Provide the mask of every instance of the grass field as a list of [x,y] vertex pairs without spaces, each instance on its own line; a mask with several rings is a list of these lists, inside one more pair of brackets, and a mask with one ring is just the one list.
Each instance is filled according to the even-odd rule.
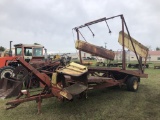
[[3,120],[79,120],[77,119],[84,120],[88,119],[95,120],[100,120],[98,119],[105,120],[125,120],[159,120],[160,118],[160,70],[151,68],[150,69],[146,69],[146,71],[145,72],[149,74],[149,78],[147,79],[141,79],[141,81],[139,89],[137,92],[129,92],[124,88],[109,88],[101,90],[91,91],[88,94],[88,99],[84,100],[85,99],[76,99],[72,102],[60,102],[54,98],[46,99],[43,100],[42,107],[42,114],[38,115],[36,114],[37,112],[37,105],[35,101],[24,103],[17,107],[17,108],[6,111],[5,108],[5,103],[13,98],[5,100],[0,100],[0,119]]

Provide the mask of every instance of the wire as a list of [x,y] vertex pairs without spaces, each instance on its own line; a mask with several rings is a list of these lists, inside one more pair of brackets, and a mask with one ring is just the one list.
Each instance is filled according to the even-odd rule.
[[80,34],[86,42],[87,42],[85,38],[82,33],[78,30]]
[[[74,38],[74,34],[73,30],[75,29],[72,29],[72,35],[74,43],[75,45],[76,43]],[[75,51],[78,57],[78,53],[76,48]]]
[[105,21],[107,26],[110,34],[112,33],[106,20]]
[[74,43],[75,43],[74,34],[73,30],[75,29],[72,29],[72,35]]
[[95,35],[89,26],[87,24],[87,26],[91,32],[94,38]]

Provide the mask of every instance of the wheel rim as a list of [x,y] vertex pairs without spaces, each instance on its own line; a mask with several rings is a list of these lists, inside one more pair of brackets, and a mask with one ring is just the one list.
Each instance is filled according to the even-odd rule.
[[135,91],[138,87],[138,82],[135,80],[133,84],[133,87]]
[[1,75],[1,79],[4,78],[8,78],[12,76],[14,76],[13,71],[12,69],[4,69],[6,70],[2,71]]

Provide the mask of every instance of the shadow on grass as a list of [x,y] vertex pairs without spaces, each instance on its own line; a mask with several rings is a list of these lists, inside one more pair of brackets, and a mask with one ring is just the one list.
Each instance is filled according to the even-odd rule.
[[58,101],[54,99],[54,103],[52,98],[52,101],[51,99],[49,100],[50,102],[45,103],[45,107],[43,111],[46,112],[49,110],[51,110],[56,112],[58,112],[54,110],[56,109],[54,108],[59,109],[60,113],[67,114],[71,114],[75,113],[76,115],[77,111],[79,113],[84,112],[84,111],[89,109],[89,111],[94,111],[99,109],[99,106],[103,106],[105,101],[108,105],[111,105],[114,100],[119,100],[123,99],[123,95],[125,98],[125,90],[118,87],[114,87],[105,89],[100,90],[96,90],[90,91],[88,93],[88,98],[86,99],[80,99],[76,98],[72,101],[58,102]]

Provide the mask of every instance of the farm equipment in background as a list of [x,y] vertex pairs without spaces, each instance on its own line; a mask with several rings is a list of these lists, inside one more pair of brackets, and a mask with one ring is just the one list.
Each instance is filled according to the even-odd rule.
[[[124,46],[125,48],[124,35],[124,26],[125,26],[129,36],[129,40],[131,41],[131,44],[139,62],[139,64],[142,65],[141,62],[137,55],[140,52],[137,52],[131,37],[130,36],[127,26],[124,19],[123,15],[117,15],[119,16],[115,16],[108,18],[104,18],[96,20],[74,28],[74,29],[77,33],[77,40],[76,45],[75,45],[78,50],[80,50],[80,59],[81,57],[81,51],[92,53],[91,54],[113,60],[114,58],[114,52],[106,49],[102,49],[99,47],[89,43],[85,42],[79,40],[79,29],[84,27],[88,27],[93,24],[115,18],[116,17],[120,17],[122,21],[122,43],[123,51],[122,58],[123,56],[122,63],[122,68],[102,67],[88,67],[75,63],[70,63],[69,65],[65,66],[59,66],[53,71],[49,71],[46,69],[40,71],[35,68],[28,63],[23,59],[21,58],[17,59],[17,62],[22,65],[25,69],[27,69],[29,73],[33,74],[36,78],[39,81],[45,86],[44,88],[39,94],[31,95],[30,94],[29,90],[21,90],[19,94],[16,98],[15,100],[10,101],[5,104],[10,106],[6,109],[9,109],[14,108],[21,104],[21,103],[35,100],[38,104],[38,113],[42,112],[41,111],[41,105],[42,99],[53,97],[55,97],[62,101],[67,100],[72,100],[75,96],[82,97],[87,97],[87,91],[96,89],[100,89],[109,87],[114,86],[119,86],[126,85],[128,91],[137,91],[139,86],[140,78],[147,78],[148,76],[149,75],[145,74],[143,69],[140,65],[140,70],[126,70],[125,53]],[[147,53],[148,53],[144,46],[139,48],[141,48],[141,50],[146,50],[146,54],[145,52],[141,57],[145,56],[145,60],[147,57]],[[79,60],[82,64],[82,59]],[[25,79],[25,76],[22,78],[20,79]]]
[[[137,63],[129,63],[128,66],[128,68],[139,68],[141,66]],[[149,64],[143,64],[141,65],[145,68],[149,68]]]
[[160,63],[155,63],[154,65],[154,69],[160,69]]
[[43,51],[44,46],[40,45],[24,44],[18,44],[14,45],[15,49],[14,48],[15,54],[16,55],[12,56],[11,45],[11,41],[10,44],[10,49],[7,56],[4,56],[5,52],[4,51],[3,56],[0,57],[0,80],[4,78],[8,78],[13,75],[12,74],[14,69],[15,68],[20,65],[16,62],[13,60],[17,57],[21,57],[26,61],[32,64],[37,64],[41,63],[44,58]]
[[58,54],[54,55],[52,59],[53,61],[56,60],[60,60],[60,58],[63,62],[62,63],[64,66],[70,63],[71,59],[72,58],[68,55],[71,53],[65,53],[60,55]]
[[[43,52],[44,46],[40,45],[28,44],[18,44],[14,45],[14,49],[15,50],[11,49],[11,42],[13,41],[10,41],[10,49],[2,53],[0,59],[0,93],[1,91],[0,97],[5,98],[17,95],[19,93],[14,91],[16,91],[16,88],[18,92],[22,87],[23,84],[19,85],[19,88],[17,84],[18,81],[14,82],[10,82],[10,80],[8,79],[15,77],[13,78],[19,79],[23,77],[24,75],[28,74],[28,71],[23,67],[16,61],[17,57],[22,57],[25,61],[30,63],[33,66],[37,68],[44,66],[45,64],[49,64],[44,60],[44,57]],[[32,78],[28,76],[23,80],[25,87],[38,87],[39,85],[39,81],[37,81],[32,75]],[[14,51],[14,55],[12,55],[12,50]],[[29,80],[32,79],[32,81]]]
[[[22,88],[22,87],[24,83],[25,88],[27,89],[35,87],[39,87],[41,84],[41,87],[44,87],[36,77],[37,76],[31,73],[33,72],[29,72],[28,69],[27,69],[21,65],[21,63],[16,60],[19,59],[23,59],[23,57],[16,57],[14,62],[19,65],[13,71],[12,76],[7,77],[9,78],[4,78],[1,80],[0,81],[0,98],[8,98],[13,96],[17,96]],[[31,62],[29,62],[30,65],[35,68],[35,69],[41,73],[45,73],[47,75],[51,78],[52,78],[52,74],[50,73],[54,72],[58,67],[66,66],[65,65],[70,63],[69,59],[66,60],[65,57],[68,58],[67,54],[63,54],[60,59],[44,61],[37,61],[35,60]],[[28,62],[25,60],[23,61],[26,61],[28,64]]]
[[105,66],[105,59],[100,57],[96,57],[96,66],[101,66],[99,65]]

